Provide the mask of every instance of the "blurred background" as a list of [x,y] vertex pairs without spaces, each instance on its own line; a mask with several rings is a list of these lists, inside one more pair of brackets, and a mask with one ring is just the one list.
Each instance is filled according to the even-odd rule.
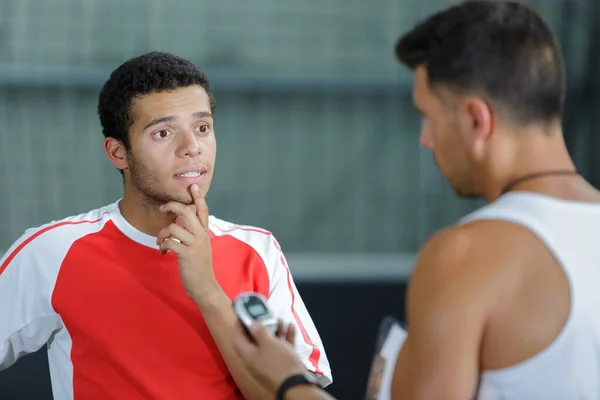
[[[218,142],[217,172],[207,201],[212,214],[226,220],[272,230],[282,246],[301,292],[324,341],[333,368],[334,382],[329,391],[344,399],[362,399],[379,319],[388,313],[402,319],[404,290],[415,253],[431,232],[454,221],[483,203],[457,199],[437,172],[429,152],[418,149],[419,117],[411,105],[411,74],[395,61],[392,49],[399,35],[431,12],[455,2],[442,0],[323,0],[284,1],[126,0],[0,0],[0,255],[27,229],[114,202],[122,193],[121,177],[108,161],[102,149],[103,138],[96,111],[98,92],[112,70],[129,58],[154,50],[171,52],[194,61],[209,76],[217,101],[215,128]],[[600,161],[594,156],[600,149],[600,25],[600,2],[593,0],[542,0],[525,2],[539,10],[558,34],[567,63],[569,89],[564,123],[568,145],[582,174],[600,187]],[[0,374],[0,399],[50,399],[44,352],[24,358],[16,366]]]

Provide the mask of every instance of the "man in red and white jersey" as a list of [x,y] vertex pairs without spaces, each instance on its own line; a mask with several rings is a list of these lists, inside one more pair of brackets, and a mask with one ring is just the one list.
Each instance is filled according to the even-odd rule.
[[278,317],[294,325],[299,333],[294,348],[307,369],[315,374],[323,387],[332,382],[330,367],[318,333],[296,287],[279,244],[271,233],[258,228],[236,225],[209,215],[205,200],[214,173],[216,146],[213,115],[214,103],[206,76],[191,62],[166,53],[152,52],[128,61],[114,71],[100,93],[98,111],[105,138],[104,149],[111,162],[124,176],[124,196],[111,205],[26,231],[0,260],[0,370],[10,367],[20,357],[47,345],[53,393],[56,400],[83,399],[171,400],[176,399],[264,399],[269,397],[241,365],[232,345],[232,334],[237,320],[230,301],[243,291],[254,291],[263,294]]

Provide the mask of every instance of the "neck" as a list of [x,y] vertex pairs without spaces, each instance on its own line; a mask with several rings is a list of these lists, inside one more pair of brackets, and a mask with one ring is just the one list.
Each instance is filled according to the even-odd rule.
[[160,205],[154,204],[129,190],[126,189],[123,198],[119,204],[120,211],[124,219],[135,228],[144,233],[153,236],[158,236],[160,231],[174,221],[173,217],[162,213],[158,210]]
[[491,203],[503,194],[506,188],[510,187],[509,191],[516,190],[521,190],[552,194],[567,180],[572,179],[576,168],[567,150],[562,133],[558,127],[555,131],[546,133],[532,132],[516,132],[510,135],[502,135],[508,138],[501,145],[497,146],[499,153],[492,157],[487,169],[488,173],[484,180],[484,198]]

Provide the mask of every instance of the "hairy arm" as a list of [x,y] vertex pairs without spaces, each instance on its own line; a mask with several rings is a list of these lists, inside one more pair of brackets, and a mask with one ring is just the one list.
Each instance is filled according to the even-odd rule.
[[232,340],[238,319],[233,310],[232,303],[225,293],[219,288],[214,291],[212,296],[200,298],[192,298],[200,310],[210,332],[233,378],[244,396],[248,400],[259,400],[271,398],[266,390],[255,380],[244,366],[234,349]]
[[[293,349],[296,333],[295,325],[290,325],[286,328],[284,323],[280,319],[277,334],[273,335],[263,326],[257,323],[248,328],[248,335],[239,322],[234,335],[233,346],[245,365],[262,386],[269,394],[264,399],[271,399],[275,398],[281,386],[286,379],[292,376],[307,373],[305,366]],[[302,384],[289,388],[284,395],[285,400],[335,400],[319,386]]]

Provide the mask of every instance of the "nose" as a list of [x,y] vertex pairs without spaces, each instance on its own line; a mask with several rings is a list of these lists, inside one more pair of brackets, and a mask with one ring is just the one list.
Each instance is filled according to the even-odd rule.
[[423,148],[433,150],[434,144],[433,138],[428,129],[427,130],[425,124],[423,124],[420,134],[419,146]]
[[180,143],[178,149],[178,155],[182,157],[193,157],[198,156],[201,152],[200,140],[194,133],[190,131],[191,132],[180,133]]

